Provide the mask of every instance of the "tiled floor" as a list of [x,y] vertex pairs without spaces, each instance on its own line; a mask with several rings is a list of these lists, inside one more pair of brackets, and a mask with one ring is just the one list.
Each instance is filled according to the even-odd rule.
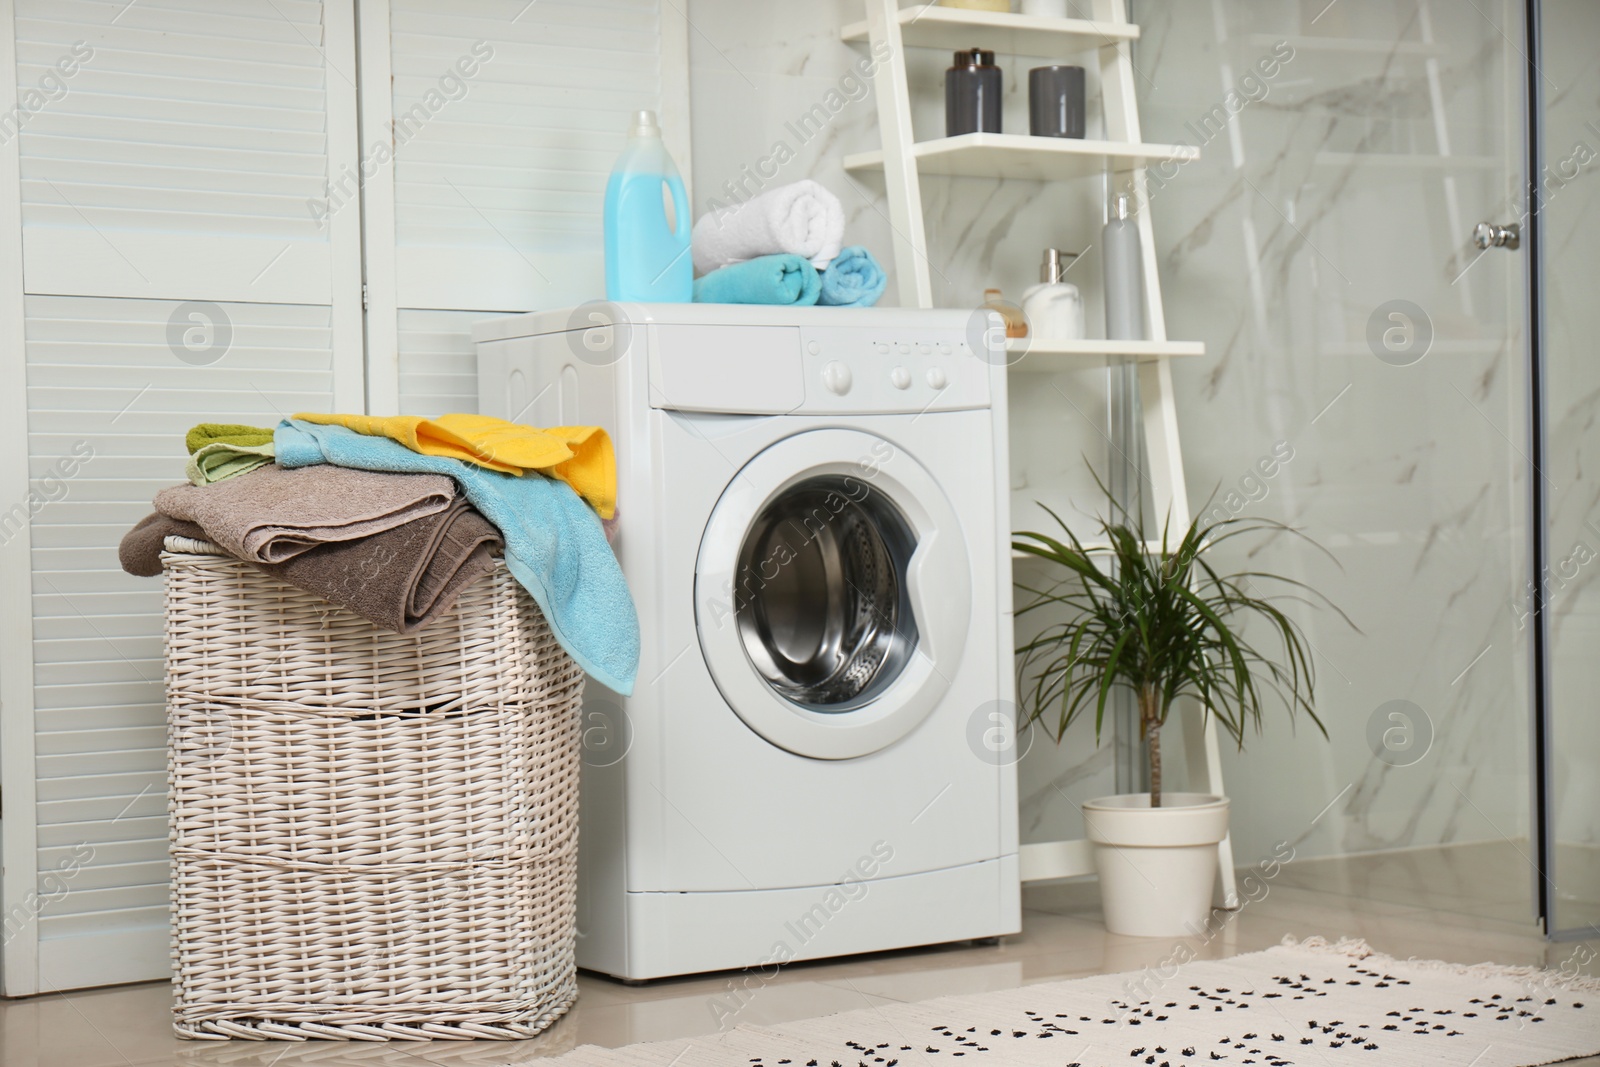
[[[792,964],[741,1002],[729,997],[729,975],[666,981],[635,987],[584,975],[578,1004],[569,1015],[538,1040],[520,1043],[397,1043],[384,1045],[178,1042],[168,1030],[169,987],[163,983],[0,1002],[0,1063],[7,1067],[136,1067],[159,1064],[277,1067],[347,1064],[486,1067],[524,1063],[586,1043],[609,1045],[710,1033],[722,1024],[780,1022],[883,1003],[1010,988],[1045,981],[1142,968],[1170,956],[1176,942],[1109,936],[1100,925],[1096,885],[1089,883],[1033,887],[1025,892],[1024,932],[997,945],[954,945],[828,962]],[[1520,876],[1502,849],[1458,850],[1290,864],[1208,941],[1186,941],[1200,958],[1217,958],[1269,947],[1286,935],[1356,936],[1390,954],[1472,963],[1486,960],[1560,968],[1570,960],[1586,973],[1600,975],[1600,932],[1588,942],[1546,943],[1504,892]],[[1462,914],[1462,904],[1498,910],[1500,918]],[[1572,1062],[1600,1067],[1600,1058]]]

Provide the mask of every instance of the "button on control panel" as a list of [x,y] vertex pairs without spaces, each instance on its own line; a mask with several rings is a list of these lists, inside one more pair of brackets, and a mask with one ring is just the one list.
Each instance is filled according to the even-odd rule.
[[917,329],[896,330],[827,325],[801,328],[800,353],[805,369],[806,399],[797,412],[874,413],[888,414],[983,408],[990,406],[994,367],[970,351],[963,325],[942,323]]
[[838,360],[831,360],[822,369],[822,379],[825,386],[830,392],[842,396],[849,392],[853,383],[853,375],[848,365]]

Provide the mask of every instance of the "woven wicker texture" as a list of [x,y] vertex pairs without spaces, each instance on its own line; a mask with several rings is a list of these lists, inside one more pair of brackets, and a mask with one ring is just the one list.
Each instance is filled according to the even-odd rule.
[[574,942],[581,671],[556,643],[536,605],[502,566],[463,593],[453,613],[420,633],[398,636],[228,557],[169,551],[164,560],[176,1033],[188,1038],[323,1039],[527,1038],[554,1022],[576,1000]]

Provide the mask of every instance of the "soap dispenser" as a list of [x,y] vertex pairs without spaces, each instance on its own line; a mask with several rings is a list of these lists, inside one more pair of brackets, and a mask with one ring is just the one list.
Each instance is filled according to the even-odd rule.
[[1029,324],[1031,335],[1038,341],[1081,340],[1085,335],[1085,319],[1083,301],[1078,287],[1064,280],[1065,273],[1078,254],[1049,247],[1044,253],[1040,282],[1027,290],[1022,299],[1022,310]]
[[685,189],[678,170],[663,143],[661,130],[653,110],[636,111],[625,148],[611,172],[606,189],[603,220],[606,296],[613,301],[691,302],[693,294],[693,262],[690,254],[691,222]]

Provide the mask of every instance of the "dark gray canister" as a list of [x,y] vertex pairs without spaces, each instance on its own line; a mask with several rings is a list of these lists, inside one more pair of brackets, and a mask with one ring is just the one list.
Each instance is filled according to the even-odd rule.
[[1029,76],[1030,132],[1033,136],[1084,138],[1086,126],[1086,88],[1084,67],[1064,65],[1053,65],[1030,69]]
[[946,116],[946,136],[954,136],[976,132],[1001,132],[1002,71],[994,64],[994,51],[979,49],[954,52],[954,64],[945,74]]

